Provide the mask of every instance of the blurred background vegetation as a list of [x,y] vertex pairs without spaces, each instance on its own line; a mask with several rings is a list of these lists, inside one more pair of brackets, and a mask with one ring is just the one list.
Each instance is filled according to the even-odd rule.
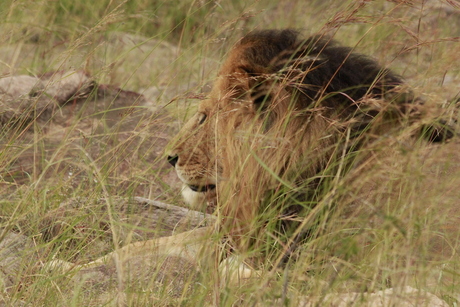
[[[125,33],[135,40],[132,48],[154,42],[169,42],[178,48],[172,58],[166,58],[168,72],[177,77],[174,68],[195,68],[183,63],[198,62],[201,67],[201,75],[194,76],[195,82],[205,82],[203,73],[216,68],[213,64],[208,68],[209,61],[202,60],[210,58],[219,61],[234,41],[250,30],[266,28],[293,28],[301,30],[305,35],[321,32],[333,35],[344,44],[357,47],[359,51],[369,54],[408,78],[416,76],[425,79],[446,74],[450,79],[458,74],[458,68],[452,67],[446,72],[445,67],[454,60],[447,55],[457,48],[453,43],[459,35],[458,3],[453,1],[426,0],[422,1],[355,1],[313,0],[307,1],[293,0],[273,1],[269,0],[251,1],[209,1],[199,0],[149,1],[145,0],[115,1],[105,0],[101,1],[41,0],[31,1],[23,0],[7,1],[0,3],[1,46],[10,46],[17,43],[34,44],[34,48],[13,61],[3,61],[0,70],[6,73],[12,69],[42,73],[60,66],[63,62],[56,60],[55,56],[58,52],[75,66],[92,70],[106,78],[112,68],[129,56],[129,49],[114,55],[102,53],[108,49],[104,43],[112,33]],[[135,71],[143,63],[140,58],[136,66],[129,62],[132,73],[117,76],[107,80],[121,84],[130,84],[130,89],[139,89],[160,82],[154,75],[140,77]],[[31,63],[25,60],[28,56],[36,59]],[[181,77],[188,79],[190,75],[181,73]],[[429,82],[418,80],[423,85]],[[145,52],[153,52],[154,47]]]

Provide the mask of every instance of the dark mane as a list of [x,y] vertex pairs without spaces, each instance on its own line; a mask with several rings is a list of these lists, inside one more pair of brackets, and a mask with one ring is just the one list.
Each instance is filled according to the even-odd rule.
[[[402,78],[387,69],[381,67],[373,58],[354,52],[352,48],[341,46],[336,42],[328,37],[318,36],[302,39],[297,31],[291,30],[265,30],[250,33],[238,43],[245,49],[243,55],[248,62],[253,64],[252,71],[247,71],[253,76],[264,74],[280,74],[286,77],[296,76],[295,89],[306,99],[300,99],[301,102],[310,105],[312,101],[322,100],[322,105],[329,108],[353,111],[355,102],[366,96],[379,99],[387,98],[386,94],[392,91],[398,86],[404,84]],[[413,98],[411,92],[406,92],[403,101],[399,100],[403,109],[406,102],[410,102]],[[293,74],[293,69],[303,72],[299,79],[299,72]],[[254,70],[254,66],[259,68]]]

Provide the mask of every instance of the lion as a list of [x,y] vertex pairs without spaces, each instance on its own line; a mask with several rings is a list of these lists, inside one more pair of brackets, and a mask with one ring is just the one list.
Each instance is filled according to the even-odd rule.
[[[430,141],[439,141],[452,136],[449,132],[434,128],[429,130],[423,121],[425,102],[411,91],[401,77],[390,70],[382,67],[370,57],[354,52],[353,48],[343,47],[329,37],[318,35],[303,39],[298,31],[288,30],[267,30],[251,32],[236,43],[221,68],[209,96],[199,104],[197,113],[185,124],[172,143],[168,159],[183,184],[182,193],[186,202],[195,207],[205,203],[211,211],[217,208],[217,214],[235,249],[246,249],[265,232],[279,233],[310,234],[310,230],[287,227],[294,221],[304,225],[305,219],[313,219],[321,213],[314,205],[332,193],[327,188],[363,158],[358,154],[363,147],[369,148],[384,135],[397,132],[406,127],[413,127],[413,134],[424,134]],[[266,225],[275,216],[282,226],[271,231]]]

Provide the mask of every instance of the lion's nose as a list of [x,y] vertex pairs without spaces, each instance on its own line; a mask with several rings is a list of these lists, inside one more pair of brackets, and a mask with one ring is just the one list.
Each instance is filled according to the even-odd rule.
[[171,164],[174,168],[177,163],[179,158],[178,155],[171,155],[173,156],[168,156],[167,159],[170,164]]

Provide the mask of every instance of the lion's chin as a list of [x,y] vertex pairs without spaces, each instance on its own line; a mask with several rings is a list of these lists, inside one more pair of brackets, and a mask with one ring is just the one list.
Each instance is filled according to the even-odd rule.
[[185,202],[193,209],[198,210],[204,209],[202,208],[211,206],[214,202],[215,196],[215,191],[216,185],[199,186],[201,187],[184,184],[181,191]]

